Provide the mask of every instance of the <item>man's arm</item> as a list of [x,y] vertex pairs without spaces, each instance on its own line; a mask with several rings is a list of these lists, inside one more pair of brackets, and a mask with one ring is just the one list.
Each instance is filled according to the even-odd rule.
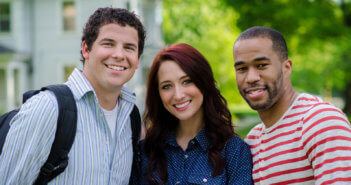
[[57,123],[58,111],[57,101],[54,95],[50,92],[46,91],[47,92],[42,92],[28,100],[21,108],[19,113],[14,117],[10,124],[11,126],[6,139],[0,159],[0,174],[2,174],[2,178],[0,178],[0,184],[32,184],[38,176],[41,167],[48,157],[55,135]]
[[330,184],[334,182],[341,183],[351,183],[351,129],[350,124],[345,115],[338,109],[332,106],[323,104],[325,105],[319,105],[311,109],[308,114],[304,119],[303,131],[302,135],[304,148],[313,168],[316,184]]

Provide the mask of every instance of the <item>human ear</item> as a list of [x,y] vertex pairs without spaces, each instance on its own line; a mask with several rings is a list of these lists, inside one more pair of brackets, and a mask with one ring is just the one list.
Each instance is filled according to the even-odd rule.
[[136,68],[137,69],[138,69],[140,62],[140,57],[138,57]]
[[291,74],[292,70],[292,60],[290,59],[288,59],[284,61],[283,64],[284,72],[289,75]]
[[82,54],[85,60],[88,60],[89,58],[89,51],[88,46],[84,40],[82,43],[82,47],[81,45],[82,49]]

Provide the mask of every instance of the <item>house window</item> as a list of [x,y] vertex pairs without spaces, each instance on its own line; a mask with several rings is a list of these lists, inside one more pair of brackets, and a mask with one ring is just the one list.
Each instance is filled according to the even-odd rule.
[[10,3],[0,3],[0,32],[10,32]]
[[76,27],[76,8],[74,2],[70,1],[67,1],[63,2],[63,7],[62,11],[63,19],[63,30],[66,31],[70,32],[71,31],[75,31]]

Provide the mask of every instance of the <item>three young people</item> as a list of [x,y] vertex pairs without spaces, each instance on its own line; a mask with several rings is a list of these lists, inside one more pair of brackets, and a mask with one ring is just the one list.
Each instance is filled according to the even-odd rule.
[[[222,184],[252,184],[252,175],[256,184],[293,183],[309,184],[338,183],[348,183],[351,179],[351,148],[350,125],[344,114],[338,109],[315,96],[294,91],[290,81],[292,62],[287,56],[287,48],[284,39],[278,31],[262,27],[255,27],[241,33],[234,46],[234,57],[237,84],[241,94],[251,107],[258,112],[263,122],[254,128],[246,138],[248,145],[235,135],[231,122],[231,116],[224,99],[217,88],[211,68],[205,58],[194,48],[186,44],[173,44],[161,50],[155,58],[151,68],[147,86],[146,110],[144,121],[147,125],[146,139],[141,142],[142,155],[140,172],[141,176],[133,177],[133,184],[189,184],[193,183]],[[130,80],[139,64],[144,45],[145,35],[144,27],[136,15],[123,9],[109,8],[100,8],[91,15],[83,31],[81,55],[84,66],[82,71],[75,69],[66,83],[70,88],[75,98],[78,110],[77,134],[69,156],[70,160],[67,169],[52,181],[57,184],[128,184],[133,156],[130,122],[129,115],[135,103],[135,95],[123,85]],[[0,184],[32,184],[49,154],[54,137],[58,113],[57,101],[51,92],[44,91],[27,101],[13,120],[0,159],[0,174],[4,174],[0,180]]]

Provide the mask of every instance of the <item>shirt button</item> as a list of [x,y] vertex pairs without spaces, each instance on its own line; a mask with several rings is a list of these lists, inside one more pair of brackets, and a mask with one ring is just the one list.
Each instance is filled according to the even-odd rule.
[[188,157],[188,155],[184,155],[185,159],[189,158]]
[[180,184],[180,181],[176,181],[176,183],[177,185]]
[[194,141],[191,141],[191,144],[194,144]]
[[205,178],[204,177],[203,182],[207,182],[207,179]]

